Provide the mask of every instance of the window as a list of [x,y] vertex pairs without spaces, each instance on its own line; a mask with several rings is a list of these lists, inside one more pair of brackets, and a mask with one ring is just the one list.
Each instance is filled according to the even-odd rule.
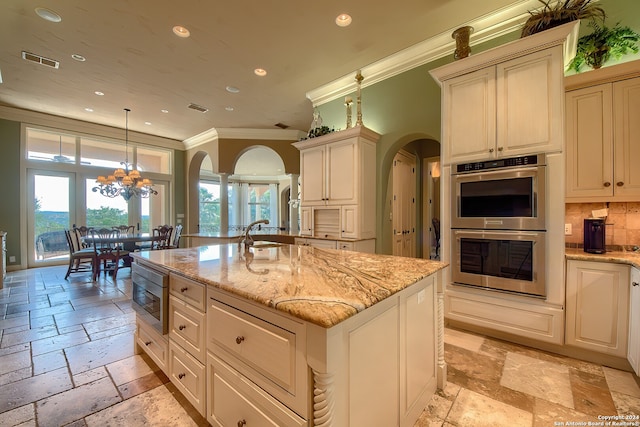
[[256,183],[234,182],[229,184],[229,225],[231,229],[237,228],[241,229],[252,222],[262,219],[268,219],[272,226],[277,226],[279,222],[278,207],[278,184],[272,183]]
[[75,163],[75,137],[67,135],[32,129],[27,129],[27,158],[31,160],[55,162],[60,163]]
[[219,232],[221,220],[220,215],[221,210],[220,201],[220,184],[215,182],[209,182],[201,180],[199,184],[199,232]]
[[270,219],[271,215],[270,212],[271,198],[270,185],[249,184],[248,189],[248,213],[247,222],[250,223],[262,219]]

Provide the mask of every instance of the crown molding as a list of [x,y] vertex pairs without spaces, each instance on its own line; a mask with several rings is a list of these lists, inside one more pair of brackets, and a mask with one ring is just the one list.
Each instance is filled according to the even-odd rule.
[[[455,50],[455,42],[450,34],[456,29],[452,29],[405,49],[372,64],[363,66],[360,70],[364,78],[360,87],[366,87],[430,62],[452,54]],[[497,10],[473,20],[460,24],[459,28],[468,25],[473,27],[474,31],[471,36],[473,44],[479,44],[518,30],[530,15],[528,11],[540,8],[540,2],[536,0],[522,0],[511,5]],[[356,91],[357,87],[355,80],[356,70],[352,73],[305,93],[307,97],[315,107],[352,93]]]
[[272,140],[297,141],[306,136],[305,132],[293,129],[262,129],[240,128],[213,128],[182,141],[186,149],[191,149],[209,142],[216,141],[222,139],[237,139],[260,140]]

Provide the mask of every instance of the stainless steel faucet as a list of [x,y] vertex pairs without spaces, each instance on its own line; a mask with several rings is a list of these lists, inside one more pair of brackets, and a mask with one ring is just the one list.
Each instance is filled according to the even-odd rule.
[[245,248],[245,250],[249,247],[253,245],[254,241],[251,235],[250,234],[251,228],[257,224],[269,224],[269,220],[267,219],[262,219],[257,221],[253,222],[246,227],[245,233],[243,237],[241,239],[238,244],[239,246],[239,250],[242,244],[244,244]]

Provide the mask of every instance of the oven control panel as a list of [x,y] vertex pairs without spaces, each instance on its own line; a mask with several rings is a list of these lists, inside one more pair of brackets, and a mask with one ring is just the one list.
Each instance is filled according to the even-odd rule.
[[545,162],[544,154],[537,154],[535,155],[531,155],[500,159],[478,162],[458,164],[455,169],[456,173],[474,172],[478,171],[495,169],[519,167],[534,165],[543,165]]

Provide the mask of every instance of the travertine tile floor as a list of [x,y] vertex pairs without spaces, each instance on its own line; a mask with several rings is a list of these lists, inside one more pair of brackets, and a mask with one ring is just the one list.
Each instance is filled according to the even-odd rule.
[[[183,398],[146,356],[134,355],[133,336],[135,317],[130,306],[131,285],[129,270],[121,270],[117,282],[103,276],[94,284],[88,275],[72,275],[68,281],[63,280],[66,267],[49,267],[9,273],[4,289],[0,290],[0,426],[195,426],[207,424]],[[533,426],[588,425],[603,416],[622,415],[640,415],[640,380],[633,374],[447,328],[445,336],[445,348],[449,382],[446,388],[434,396],[415,426]],[[640,420],[631,421],[631,425],[640,426]]]

